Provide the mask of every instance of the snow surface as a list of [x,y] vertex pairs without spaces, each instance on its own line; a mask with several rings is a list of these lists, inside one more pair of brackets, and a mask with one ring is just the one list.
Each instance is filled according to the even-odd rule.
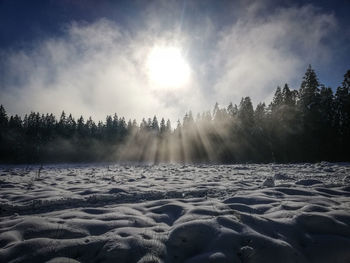
[[257,165],[115,165],[110,164],[86,165],[45,165],[41,170],[39,166],[0,166],[0,262],[144,262],[295,262],[350,262],[350,164],[319,163],[280,165],[275,164]]

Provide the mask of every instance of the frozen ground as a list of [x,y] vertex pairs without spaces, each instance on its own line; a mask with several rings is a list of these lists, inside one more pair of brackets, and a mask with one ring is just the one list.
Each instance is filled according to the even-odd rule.
[[173,262],[334,262],[350,263],[350,164],[338,164],[320,163],[293,165],[233,165],[229,166],[209,165],[184,166],[178,165],[137,166],[129,165],[60,165],[44,166],[42,170],[37,166],[0,167],[0,262]]

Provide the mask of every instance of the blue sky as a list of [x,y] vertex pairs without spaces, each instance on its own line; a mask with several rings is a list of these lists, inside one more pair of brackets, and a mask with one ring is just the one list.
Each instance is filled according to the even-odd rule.
[[[250,95],[254,102],[263,101],[269,102],[276,87],[287,82],[293,88],[298,88],[307,65],[312,63],[322,83],[333,88],[340,85],[344,74],[349,67],[350,49],[350,1],[275,1],[271,0],[195,1],[96,1],[88,0],[36,1],[0,0],[0,102],[12,113],[23,114],[30,111],[53,112],[57,114],[63,109],[76,115],[92,116],[99,119],[114,112],[127,117],[139,119],[157,114],[175,120],[191,109],[196,112],[211,109],[216,101],[223,106],[230,102],[239,103],[241,96]],[[180,48],[192,71],[191,86],[182,90],[153,90],[144,74],[143,62],[154,45],[174,45]]]

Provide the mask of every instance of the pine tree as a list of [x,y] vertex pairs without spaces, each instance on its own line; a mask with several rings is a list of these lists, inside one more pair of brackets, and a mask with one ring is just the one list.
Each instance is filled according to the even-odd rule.
[[254,120],[257,126],[258,126],[261,130],[264,122],[265,122],[266,114],[266,107],[265,103],[259,103],[256,108],[254,114]]
[[66,126],[67,122],[66,115],[64,111],[62,111],[59,121],[57,124],[57,131],[59,135],[61,135],[65,136],[66,134]]
[[334,154],[333,152],[335,147],[334,140],[337,135],[335,132],[336,128],[335,123],[335,109],[333,92],[331,88],[327,88],[321,85],[320,94],[320,121],[318,124],[318,133],[319,141],[322,146],[319,153],[320,156],[319,159],[326,157],[329,161],[333,158]]
[[7,127],[8,121],[8,117],[4,107],[2,106],[4,105],[0,105],[0,129],[3,129]]
[[119,117],[119,121],[118,134],[121,139],[122,138],[127,134],[127,124],[124,117],[120,118]]
[[113,116],[113,127],[117,127],[118,125],[118,115],[115,113]]
[[[350,70],[348,70],[344,76],[344,81],[342,82],[342,86],[338,87],[335,94],[335,115],[334,119],[336,132],[337,136],[337,141],[338,159],[345,158],[343,157],[347,155],[350,148]],[[345,160],[347,159],[342,159]]]
[[166,123],[166,131],[169,132],[171,131],[171,123],[169,119],[168,119]]
[[80,116],[80,117],[77,122],[77,131],[79,136],[81,137],[86,135],[85,128],[84,120],[83,116]]
[[128,133],[131,134],[129,133],[136,132],[138,128],[138,126],[137,122],[135,119],[131,121],[130,119],[131,123],[130,130],[128,126]]
[[127,125],[127,129],[129,133],[132,131],[133,127],[131,119],[129,119]]
[[159,131],[159,126],[158,121],[156,116],[154,116],[151,126],[152,130],[158,133]]
[[331,129],[334,124],[334,113],[335,115],[334,108],[334,98],[332,89],[330,87],[326,88],[327,87],[322,86],[320,90],[320,103],[321,107],[320,108],[321,120],[324,124],[325,125]]
[[342,82],[342,86],[338,87],[335,95],[336,113],[336,120],[338,127],[340,135],[344,135],[345,131],[350,125],[350,69],[344,76],[344,81]]
[[218,102],[216,102],[213,109],[213,117],[215,120],[216,115],[219,110],[219,106]]
[[283,104],[292,107],[294,107],[296,103],[297,92],[293,90],[293,91],[290,90],[288,84],[285,84],[284,89],[283,87],[282,94]]
[[177,128],[175,129],[181,129],[181,123],[179,119],[177,121]]
[[[252,103],[250,97],[244,97],[246,98],[242,98],[239,106],[238,115],[239,119],[242,123],[245,128],[250,129],[253,127],[254,121],[254,111]],[[251,129],[250,131],[247,132],[251,132]]]
[[150,118],[148,118],[147,123],[147,128],[149,131],[152,130],[152,119]]
[[111,116],[109,115],[107,115],[106,120],[106,126],[105,124],[107,131],[107,132],[111,132],[113,125],[113,121]]
[[143,118],[140,124],[140,130],[143,131],[147,130],[148,129],[148,125],[145,119],[146,118]]
[[235,117],[236,116],[238,112],[238,108],[237,105],[235,105],[233,106],[232,102],[230,102],[227,108],[227,112],[231,117]]
[[22,127],[22,122],[21,117],[16,114],[15,116],[11,116],[9,121],[8,125],[10,129],[21,129]]
[[64,111],[63,110],[60,117],[59,124],[61,124],[63,126],[67,125],[66,124],[66,115]]
[[319,82],[315,72],[312,68],[310,64],[303,78],[302,84],[298,94],[299,98],[299,104],[304,110],[305,108],[309,110],[317,104],[320,83]]
[[310,64],[303,78],[301,86],[298,93],[298,99],[299,120],[302,131],[298,140],[300,143],[300,154],[301,158],[305,161],[315,161],[319,160],[322,146],[322,142],[320,140],[320,136],[319,130],[321,129],[320,125],[322,116],[321,117],[320,90],[320,84],[317,77],[315,71],[311,68]]
[[66,129],[68,134],[68,136],[72,137],[74,135],[76,128],[76,122],[72,116],[70,113],[67,119],[66,125]]
[[275,92],[272,103],[270,104],[272,112],[277,111],[279,108],[283,103],[283,96],[281,90],[282,89],[278,86]]
[[193,116],[192,111],[188,111],[190,112],[186,113],[183,119],[183,127],[188,127],[193,126],[194,122],[194,120]]
[[160,133],[165,133],[166,131],[166,127],[164,118],[162,118],[160,124]]
[[87,131],[89,136],[93,137],[96,136],[97,128],[97,127],[94,121],[93,122],[91,115],[86,122],[85,127],[86,131]]

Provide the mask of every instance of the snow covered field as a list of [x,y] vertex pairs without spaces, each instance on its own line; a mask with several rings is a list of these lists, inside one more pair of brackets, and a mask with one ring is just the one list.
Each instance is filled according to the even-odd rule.
[[320,163],[316,164],[282,165],[273,164],[259,165],[139,165],[47,165],[41,169],[37,166],[0,166],[0,262],[165,262],[334,262],[350,262],[350,164],[338,164]]

